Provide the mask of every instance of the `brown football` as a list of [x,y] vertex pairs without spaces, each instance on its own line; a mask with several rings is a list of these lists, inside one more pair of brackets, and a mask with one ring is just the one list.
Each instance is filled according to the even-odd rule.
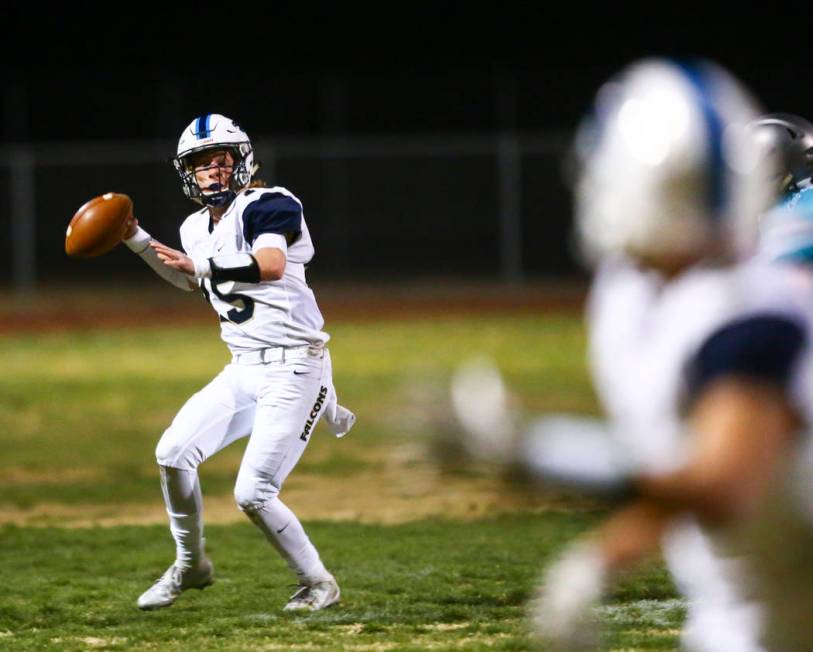
[[128,195],[110,192],[92,199],[79,208],[73,217],[67,229],[65,239],[65,250],[68,255],[74,257],[87,258],[99,256],[112,250],[121,240],[125,232],[127,219],[133,212],[133,203]]

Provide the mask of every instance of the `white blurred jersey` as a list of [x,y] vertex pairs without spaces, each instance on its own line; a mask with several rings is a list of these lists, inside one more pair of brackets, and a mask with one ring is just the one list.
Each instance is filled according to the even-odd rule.
[[[588,306],[590,329],[590,359],[594,382],[610,421],[613,436],[623,443],[633,466],[654,471],[667,471],[683,464],[689,437],[683,418],[692,394],[690,370],[700,349],[715,332],[732,323],[762,315],[784,316],[810,331],[809,313],[813,295],[799,287],[792,269],[756,261],[729,268],[695,268],[666,284],[656,273],[642,271],[624,260],[606,263],[596,276]],[[813,610],[813,481],[800,492],[808,497],[804,501],[798,500],[803,477],[813,478],[813,454],[807,463],[808,472],[793,472],[776,492],[788,498],[782,517],[795,521],[758,550],[751,546],[754,538],[709,537],[690,519],[676,526],[664,542],[664,555],[680,589],[689,600],[688,620],[682,636],[685,648],[698,651],[759,652],[784,648],[764,645],[764,640],[782,640],[787,649],[813,649],[791,646],[788,632],[799,631],[775,610],[775,595],[785,580],[764,568],[766,560],[799,558],[798,550],[806,551],[809,568],[798,568],[793,601],[806,613]],[[810,425],[813,402],[809,347],[796,362],[787,387],[798,409]],[[780,514],[768,507],[749,522],[749,527],[774,531],[767,520]],[[750,559],[748,567],[738,557],[744,554]],[[801,449],[809,445],[809,440],[802,440]]]
[[[271,245],[285,250],[287,260],[283,277],[279,280],[256,283],[228,282],[212,283],[211,279],[201,280],[201,287],[207,299],[220,317],[222,339],[234,354],[275,346],[291,347],[328,342],[329,335],[322,331],[324,321],[305,276],[305,266],[313,257],[314,249],[299,200],[283,187],[246,189],[239,194],[217,224],[212,226],[207,208],[189,215],[180,227],[181,244],[188,255],[209,258],[226,254],[249,253],[269,244],[265,236],[276,237]],[[295,233],[295,239],[286,246],[285,232]]]
[[[731,322],[765,314],[783,316],[806,326],[811,295],[797,291],[791,268],[754,261],[729,268],[695,267],[667,284],[657,273],[640,270],[626,261],[616,260],[605,264],[596,275],[588,305],[590,363],[595,386],[616,433],[626,445],[636,463],[653,470],[668,470],[683,463],[682,453],[686,440],[683,414],[691,394],[687,371],[700,348],[712,334]],[[804,372],[810,365],[799,365],[790,387],[799,408],[810,418],[813,394],[806,393],[811,381]]]

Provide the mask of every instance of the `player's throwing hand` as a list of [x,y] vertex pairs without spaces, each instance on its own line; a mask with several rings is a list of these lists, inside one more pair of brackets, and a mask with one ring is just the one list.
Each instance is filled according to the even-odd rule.
[[194,264],[191,258],[187,256],[182,252],[167,246],[157,241],[153,240],[149,244],[156,252],[161,261],[169,267],[193,276],[195,272]]

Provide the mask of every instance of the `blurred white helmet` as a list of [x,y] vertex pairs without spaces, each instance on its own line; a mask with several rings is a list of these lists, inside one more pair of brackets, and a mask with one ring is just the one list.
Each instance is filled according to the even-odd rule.
[[[248,186],[251,181],[255,168],[252,144],[248,136],[236,122],[220,114],[207,114],[194,119],[183,131],[178,142],[177,155],[172,161],[182,180],[184,192],[188,198],[202,205],[217,206],[229,203],[239,191]],[[230,150],[235,160],[234,167],[228,188],[224,188],[218,191],[203,191],[197,183],[190,156],[206,150],[225,150]]]
[[746,127],[760,112],[757,104],[739,82],[721,68],[706,61],[690,65],[659,59],[649,59],[634,63],[599,89],[593,112],[580,128],[575,145],[579,171],[576,190],[576,220],[579,238],[589,260],[608,254],[626,254],[635,258],[690,257],[709,250],[709,243],[721,243],[727,252],[743,254],[752,252],[757,238],[759,215],[775,201],[774,166],[765,148]]

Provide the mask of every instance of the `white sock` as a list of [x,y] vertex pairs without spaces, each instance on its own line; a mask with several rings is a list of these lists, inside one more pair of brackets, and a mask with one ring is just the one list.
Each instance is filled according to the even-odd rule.
[[191,568],[197,565],[203,554],[204,548],[202,509],[202,497],[197,471],[184,470],[171,467],[160,466],[162,489],[169,519],[171,532],[176,544],[176,565],[183,569]]
[[309,539],[297,517],[278,497],[263,503],[263,508],[245,511],[250,519],[262,530],[266,537],[279,552],[303,584],[311,584],[333,578],[323,564],[315,547]]

